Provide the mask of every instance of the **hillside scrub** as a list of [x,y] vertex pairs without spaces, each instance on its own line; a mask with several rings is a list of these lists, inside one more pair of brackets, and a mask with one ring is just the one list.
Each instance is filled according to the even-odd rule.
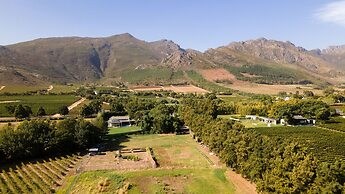
[[212,152],[216,153],[224,163],[250,180],[256,183],[258,191],[266,193],[340,193],[344,190],[345,176],[345,161],[325,162],[321,162],[311,154],[307,152],[306,148],[291,140],[276,139],[261,135],[253,130],[246,129],[240,124],[232,121],[221,119],[216,119],[216,104],[215,100],[209,99],[185,99],[182,103],[179,112],[181,118],[199,140],[209,147]]

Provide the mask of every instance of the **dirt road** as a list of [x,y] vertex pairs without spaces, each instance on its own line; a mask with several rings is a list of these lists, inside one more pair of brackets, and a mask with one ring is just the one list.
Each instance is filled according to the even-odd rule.
[[[227,178],[234,184],[235,188],[235,193],[238,194],[257,194],[256,187],[256,185],[250,182],[244,178],[239,174],[230,169],[226,171]],[[219,158],[215,155],[209,151],[209,149],[205,146],[199,145],[199,147],[200,151],[204,153],[206,157],[208,157],[213,163],[215,168],[226,168],[226,166],[220,162]]]
[[80,104],[86,100],[86,98],[81,98],[81,99],[75,102],[71,105],[68,107],[68,109],[69,111],[76,107]]
[[53,88],[53,84],[52,86],[51,84],[47,90],[49,93],[52,89],[53,91],[54,86]]

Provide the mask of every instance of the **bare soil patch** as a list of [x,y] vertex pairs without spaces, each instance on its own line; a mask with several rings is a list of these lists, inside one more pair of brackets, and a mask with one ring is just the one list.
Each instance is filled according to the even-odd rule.
[[136,91],[158,91],[162,90],[167,91],[172,91],[178,93],[208,93],[208,91],[201,88],[197,87],[193,85],[189,85],[179,86],[170,85],[170,86],[141,86],[132,87],[131,90]]
[[124,156],[135,156],[139,158],[139,161],[135,161],[127,159],[119,158],[115,158],[116,151],[107,151],[99,155],[89,156],[85,156],[83,160],[84,160],[80,170],[83,171],[104,170],[132,170],[147,169],[152,168],[152,162],[151,164],[149,153],[145,152],[140,152],[121,154]]
[[75,102],[71,105],[68,107],[68,109],[69,111],[76,107],[80,104],[86,100],[86,98],[81,98],[81,99]]
[[312,88],[307,86],[295,85],[274,85],[258,84],[246,82],[242,83],[244,84],[237,84],[227,85],[232,89],[237,90],[249,93],[262,94],[269,94],[274,95],[272,94],[277,94],[280,92],[295,93],[298,91],[301,93],[306,90],[309,90],[321,96],[322,92],[321,90],[316,90]]
[[247,180],[243,178],[240,174],[238,174],[235,172],[231,170],[228,170],[226,173],[227,176],[234,185],[236,190],[236,193],[239,194],[255,194],[257,193],[255,184],[251,183]]
[[158,185],[164,188],[165,193],[183,193],[184,191],[184,187],[188,182],[188,176],[177,176],[171,177],[173,176],[169,176],[157,177],[149,176],[147,177],[138,177],[130,179],[130,182],[135,182],[137,186],[141,193],[148,193],[152,192],[148,186],[146,185]]
[[[234,184],[236,191],[235,193],[238,194],[255,194],[257,193],[255,184],[250,182],[244,178],[239,174],[229,169],[229,170],[226,171],[226,175],[229,180]],[[207,157],[214,163],[214,167],[217,168],[222,168],[226,167],[219,159],[216,155],[211,152],[210,151],[208,147],[202,145],[201,144],[199,148],[205,155],[205,157]]]
[[201,73],[204,78],[209,81],[224,80],[228,80],[232,82],[237,81],[236,77],[232,74],[230,73],[226,70],[222,68],[217,68],[219,69],[212,69],[202,70]]
[[16,103],[21,101],[19,100],[12,100],[10,101],[0,101],[0,104],[11,103]]

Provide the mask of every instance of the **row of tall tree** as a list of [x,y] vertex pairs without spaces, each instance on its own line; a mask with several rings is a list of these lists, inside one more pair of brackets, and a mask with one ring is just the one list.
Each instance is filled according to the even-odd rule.
[[248,179],[256,183],[258,191],[266,193],[340,193],[345,192],[345,161],[337,161],[333,163],[321,162],[311,154],[307,152],[306,148],[292,141],[273,138],[261,135],[253,130],[246,129],[239,123],[223,119],[216,119],[217,105],[216,100],[207,99],[187,99],[183,101],[179,111],[181,118],[199,140],[205,144],[215,153],[219,156],[222,161]]
[[[33,112],[31,107],[26,105],[19,104],[17,105],[10,105],[6,106],[6,109],[8,113],[12,114],[15,118],[19,119],[28,118],[33,115],[41,117],[42,116],[46,116],[47,114],[44,108],[45,107],[40,106],[35,114]],[[59,107],[58,113],[63,115],[67,115],[69,112],[68,108],[66,105],[62,105],[64,106]]]

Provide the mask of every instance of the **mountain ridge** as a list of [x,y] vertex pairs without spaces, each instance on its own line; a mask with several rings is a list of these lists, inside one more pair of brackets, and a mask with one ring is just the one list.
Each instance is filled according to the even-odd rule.
[[165,39],[149,42],[139,39],[128,33],[99,38],[85,37],[60,37],[42,38],[10,45],[0,46],[0,75],[8,73],[19,79],[13,82],[4,76],[0,79],[0,84],[5,85],[12,84],[37,84],[41,82],[55,82],[59,83],[74,82],[89,82],[109,80],[120,80],[125,81],[124,72],[129,72],[129,77],[131,72],[140,70],[151,71],[153,77],[155,69],[167,69],[167,71],[174,72],[205,69],[210,68],[218,68],[224,66],[238,67],[244,65],[260,65],[276,67],[284,66],[284,67],[302,71],[314,78],[336,83],[343,79],[345,68],[345,46],[333,46],[326,50],[308,50],[302,47],[298,47],[289,41],[285,42],[261,38],[254,40],[235,42],[216,48],[209,49],[204,52],[191,49],[184,49],[173,41]]

